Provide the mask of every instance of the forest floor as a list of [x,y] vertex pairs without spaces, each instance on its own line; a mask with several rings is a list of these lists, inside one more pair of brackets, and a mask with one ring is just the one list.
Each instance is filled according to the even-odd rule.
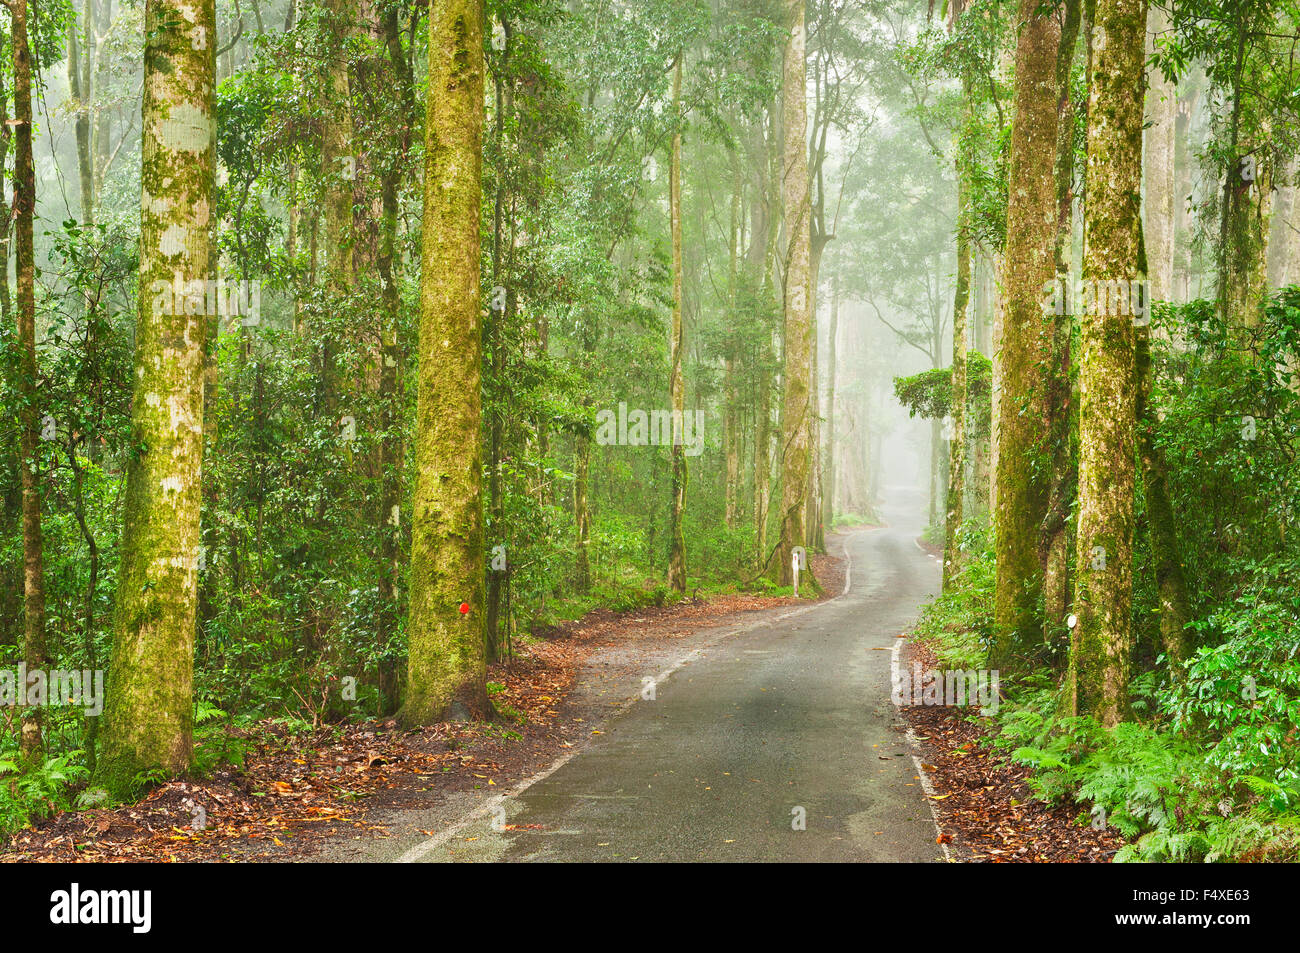
[[[935,792],[932,798],[941,835],[957,860],[972,862],[1109,862],[1125,841],[1111,827],[1101,832],[1078,820],[1088,816],[1088,807],[1069,801],[1052,806],[1036,798],[1028,785],[1029,767],[1011,762],[1006,752],[992,749],[993,734],[988,721],[973,716],[973,709],[939,706],[907,706],[902,709],[920,749],[920,759]],[[905,644],[900,664],[906,670],[919,661],[923,671],[941,669],[932,650],[924,641]]]
[[[642,673],[682,654],[684,643],[701,630],[736,625],[810,600],[737,593],[620,613],[601,608],[551,629],[546,638],[518,647],[514,657],[489,666],[488,681],[502,687],[492,698],[500,717],[491,723],[443,723],[417,731],[404,730],[393,720],[324,726],[310,733],[294,733],[273,719],[257,723],[241,768],[226,767],[205,778],[179,779],[158,787],[137,803],[110,808],[59,812],[0,843],[0,861],[95,862],[288,861],[310,859],[322,842],[387,837],[384,815],[418,808],[428,811],[430,827],[452,822],[470,798],[510,788],[600,732],[599,723],[625,704],[629,679],[637,687]],[[841,559],[827,555],[811,555],[814,572],[828,594],[838,594],[844,585]],[[583,691],[574,692],[581,674]]]
[[[0,849],[0,861],[172,862],[339,860],[362,859],[375,841],[393,836],[387,824],[398,816],[406,826],[416,812],[419,833],[433,835],[447,829],[487,796],[509,790],[603,733],[602,725],[634,700],[644,673],[670,664],[701,644],[702,631],[716,642],[733,627],[773,617],[804,600],[735,594],[622,613],[599,609],[519,649],[514,658],[490,666],[488,679],[502,688],[492,697],[502,717],[493,723],[437,725],[409,732],[390,720],[326,726],[303,735],[272,721],[257,723],[241,768],[227,767],[206,778],[180,779],[161,786],[137,803],[113,808],[62,812],[12,836]],[[1108,861],[1121,841],[1074,822],[1082,810],[1075,804],[1049,808],[1032,798],[1025,782],[1026,770],[985,749],[983,729],[956,708],[904,708],[903,713],[919,740],[923,767],[932,783],[940,837],[956,861]],[[809,557],[827,600],[843,591],[845,566],[838,554]],[[908,646],[909,657],[928,665],[933,661],[924,646]],[[843,551],[833,538],[832,553]]]

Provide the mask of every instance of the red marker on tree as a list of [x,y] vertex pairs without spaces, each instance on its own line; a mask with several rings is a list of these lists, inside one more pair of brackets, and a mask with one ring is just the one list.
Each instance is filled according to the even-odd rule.
[[469,613],[470,607],[468,603],[462,603],[459,608],[460,614],[465,615]]

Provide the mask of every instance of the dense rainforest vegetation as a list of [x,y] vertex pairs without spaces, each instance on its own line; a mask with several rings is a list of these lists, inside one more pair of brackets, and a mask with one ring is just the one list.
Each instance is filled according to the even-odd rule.
[[[1292,858],[1300,852],[1300,482],[1300,6],[1292,0],[286,0],[5,0],[0,72],[0,574],[0,834],[60,807],[136,797],[154,783],[232,757],[236,725],[395,717],[405,726],[494,716],[487,667],[564,619],[734,591],[789,595],[800,551],[824,552],[834,530],[879,523],[891,486],[921,486],[929,544],[943,549],[943,591],[919,626],[947,664],[1001,673],[1000,745],[1031,766],[1043,797],[1075,796],[1131,840],[1120,859]],[[63,702],[87,696],[102,677],[102,707]],[[805,569],[800,595],[822,591]]]

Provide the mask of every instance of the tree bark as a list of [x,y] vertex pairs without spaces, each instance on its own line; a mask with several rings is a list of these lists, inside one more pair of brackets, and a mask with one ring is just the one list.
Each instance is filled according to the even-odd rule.
[[[777,562],[774,572],[782,585],[793,584],[792,553],[794,547],[807,545],[805,519],[810,479],[810,433],[814,411],[811,388],[812,323],[810,313],[810,218],[807,141],[805,42],[805,0],[787,0],[785,7],[787,32],[783,68],[782,106],[783,148],[782,201],[786,246],[784,250],[784,299],[782,475],[782,519],[780,540],[774,554]],[[804,579],[811,579],[811,572],[804,571]]]
[[[382,173],[380,243],[377,265],[381,285],[382,307],[379,389],[380,417],[382,434],[379,446],[381,543],[379,548],[377,573],[380,604],[377,621],[376,642],[379,654],[377,675],[381,713],[388,714],[397,707],[398,683],[397,657],[389,648],[396,630],[400,604],[399,585],[404,567],[401,558],[402,519],[401,508],[405,458],[402,419],[401,351],[398,336],[402,306],[396,271],[400,187],[410,144],[410,133],[403,132],[398,160],[385,161]],[[403,53],[396,11],[392,7],[384,9],[380,21],[398,94],[409,116],[414,114],[414,91]]]
[[423,725],[450,718],[460,720],[488,715],[483,622],[484,561],[482,500],[481,401],[481,346],[479,271],[483,101],[485,77],[482,0],[433,0],[430,11],[428,97],[426,111],[425,166],[415,485],[413,495],[408,685],[402,720],[409,725]]
[[1271,176],[1267,155],[1262,140],[1243,134],[1243,103],[1247,81],[1245,64],[1249,27],[1247,22],[1234,22],[1238,40],[1230,94],[1233,103],[1228,122],[1228,146],[1221,205],[1217,291],[1217,304],[1224,319],[1241,327],[1257,324],[1266,281],[1265,266],[1267,248],[1268,197],[1271,191]]
[[668,583],[675,592],[684,593],[686,588],[686,562],[683,523],[688,479],[684,445],[685,389],[682,363],[684,346],[683,307],[681,176],[682,176],[681,91],[684,53],[679,51],[673,73],[673,107],[676,126],[673,137],[670,170],[670,206],[673,282],[673,297],[670,339],[670,383],[674,436],[671,449],[672,465]]
[[[951,436],[949,442],[949,467],[942,588],[947,591],[960,568],[958,534],[963,518],[967,396],[967,316],[970,293],[971,258],[969,232],[970,202],[969,178],[962,153],[964,130],[957,147],[956,168],[958,195],[958,219],[956,231],[956,268],[954,300],[950,400]],[[967,123],[969,119],[971,93],[969,81],[964,81],[963,86]]]
[[[1132,551],[1135,499],[1137,382],[1133,315],[1093,302],[1082,316],[1078,562],[1070,666],[1077,713],[1095,716],[1105,727],[1118,723],[1126,713],[1131,644]],[[1129,281],[1145,279],[1140,214],[1146,0],[1097,0],[1094,28],[1095,56],[1089,103],[1086,187],[1084,278],[1090,282]]]
[[[89,88],[83,88],[81,60],[78,39],[78,23],[75,13],[71,16],[68,28],[68,54],[67,73],[69,85],[69,97],[74,106],[74,126],[79,179],[79,192],[81,219],[83,225],[93,225],[95,220],[95,200],[93,163],[91,153],[91,142]],[[92,31],[95,26],[87,20],[86,27]]]
[[1197,93],[1193,91],[1177,101],[1174,142],[1174,211],[1175,220],[1174,243],[1173,301],[1181,304],[1192,300],[1192,252],[1191,177],[1192,153],[1189,133],[1192,113],[1196,105]]
[[204,405],[204,358],[209,309],[204,289],[215,275],[210,223],[214,208],[215,134],[214,107],[216,21],[214,0],[204,0],[183,17],[158,0],[147,0],[145,15],[146,48],[142,132],[142,201],[138,309],[132,407],[132,445],[143,448],[128,467],[112,659],[97,770],[98,782],[114,794],[133,794],[143,771],[181,772],[189,766],[192,743],[192,692],[201,502]]
[[[28,672],[44,671],[47,663],[39,453],[41,428],[36,341],[34,218],[36,199],[32,144],[31,60],[27,28],[28,0],[13,0],[11,7],[11,42],[14,72],[15,138],[15,164],[13,194],[16,245],[17,323],[20,409],[19,413],[24,573],[24,659]],[[24,708],[19,749],[25,758],[35,758],[43,748],[40,707]]]
[[727,291],[728,321],[732,337],[727,346],[724,368],[724,437],[725,467],[724,506],[727,529],[734,529],[737,523],[740,475],[740,450],[742,438],[739,432],[738,381],[736,371],[736,346],[734,336],[739,329],[737,302],[743,191],[744,183],[739,156],[733,155],[733,181],[730,211],[729,236],[729,266]]
[[1190,598],[1177,538],[1175,517],[1169,495],[1166,461],[1161,448],[1154,442],[1151,431],[1153,424],[1149,405],[1154,379],[1149,325],[1136,329],[1136,370],[1139,386],[1136,412],[1139,426],[1139,450],[1142,460],[1147,523],[1159,603],[1161,639],[1170,673],[1176,681],[1183,676],[1182,664],[1188,656],[1186,627],[1190,619]]
[[1038,547],[1040,529],[1047,510],[1048,482],[1042,468],[1048,449],[1042,422],[1047,415],[1045,370],[1051,358],[1051,325],[1042,311],[1043,289],[1054,280],[1057,207],[1054,174],[1058,120],[1057,64],[1062,26],[1056,9],[1044,10],[1037,0],[1021,0],[1019,10],[1020,29],[1015,62],[1015,105],[1008,178],[1010,184],[1003,278],[1005,301],[1001,331],[996,474],[996,632],[989,663],[1005,672],[1028,669],[1042,646],[1038,603],[1043,582]]
[[[1041,531],[1039,555],[1043,573],[1044,640],[1054,647],[1060,647],[1065,627],[1068,598],[1068,560],[1071,524],[1070,517],[1077,486],[1075,455],[1071,440],[1073,414],[1071,384],[1073,316],[1067,313],[1050,319],[1051,359],[1047,369],[1047,431],[1050,462],[1048,505]],[[1059,290],[1070,286],[1070,256],[1073,227],[1074,144],[1076,108],[1070,83],[1076,52],[1081,16],[1081,0],[1066,0],[1057,64],[1058,114],[1055,172],[1057,214],[1054,259]]]
[[[1145,131],[1145,222],[1144,232],[1151,300],[1171,301],[1174,258],[1174,143],[1177,120],[1177,101],[1175,87],[1157,67],[1149,72],[1146,101],[1149,124]],[[1171,31],[1168,14],[1159,6],[1150,6],[1147,33],[1147,56],[1155,51],[1155,39]]]
[[830,324],[828,330],[827,374],[828,379],[825,429],[825,445],[822,471],[825,481],[821,497],[821,521],[824,530],[833,529],[834,523],[836,484],[836,455],[835,451],[836,427],[836,414],[835,410],[837,367],[837,339],[839,331],[840,280],[838,269],[831,278]]

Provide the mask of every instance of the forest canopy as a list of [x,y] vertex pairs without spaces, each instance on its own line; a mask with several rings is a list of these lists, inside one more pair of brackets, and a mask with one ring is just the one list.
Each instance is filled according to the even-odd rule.
[[1073,799],[1127,840],[1119,859],[1293,859],[1300,850],[1300,486],[1294,476],[1300,429],[1300,10],[1294,0],[596,0],[200,0],[8,0],[0,18],[0,668],[64,686],[47,699],[0,680],[0,834],[10,835],[55,810],[136,799],[158,784],[232,763],[272,720],[291,729],[373,721],[408,728],[510,717],[498,674],[565,625],[598,610],[625,612],[743,594],[771,602],[832,596],[802,554],[839,556],[841,533],[916,517],[919,543],[941,554],[941,590],[917,630],[945,664],[1001,673],[1005,703],[983,720],[1043,799]]

